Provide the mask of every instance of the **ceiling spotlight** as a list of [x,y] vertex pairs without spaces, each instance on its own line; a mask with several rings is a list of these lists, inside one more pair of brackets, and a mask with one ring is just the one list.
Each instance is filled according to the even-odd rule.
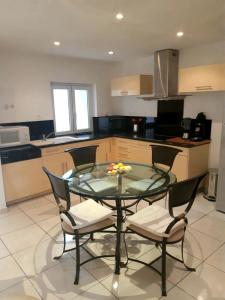
[[184,33],[180,31],[181,32],[177,32],[176,36],[177,34],[177,37],[181,37],[185,34]]
[[108,51],[109,56],[110,55],[113,55],[114,53],[114,51]]
[[54,45],[56,46],[60,46],[61,43],[58,41],[54,41]]
[[118,20],[122,20],[124,17],[125,16],[121,13],[117,13],[116,16],[116,17]]

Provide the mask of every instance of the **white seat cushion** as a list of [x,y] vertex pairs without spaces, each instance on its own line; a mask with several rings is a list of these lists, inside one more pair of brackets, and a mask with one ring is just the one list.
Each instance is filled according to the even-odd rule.
[[151,205],[139,211],[133,215],[128,217],[127,222],[129,227],[129,224],[134,225],[143,229],[155,235],[162,237],[168,237],[173,234],[178,230],[185,227],[185,222],[182,220],[176,223],[172,229],[171,228],[170,234],[165,234],[165,231],[170,223],[175,219],[170,216],[170,215],[167,209],[162,208],[161,206],[155,205]]
[[74,229],[78,229],[86,227],[99,222],[100,221],[104,220],[112,216],[113,212],[113,211],[99,204],[95,201],[91,199],[89,199],[85,201],[71,207],[69,211],[70,215],[73,217],[76,224],[77,225],[73,227],[70,221],[66,215],[62,213],[61,218],[69,225]]

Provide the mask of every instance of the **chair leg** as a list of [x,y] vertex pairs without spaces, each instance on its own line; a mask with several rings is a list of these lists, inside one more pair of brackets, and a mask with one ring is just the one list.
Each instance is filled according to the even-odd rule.
[[94,241],[94,233],[91,233],[90,236],[91,241]]
[[167,195],[166,193],[165,200],[165,208],[167,208]]
[[63,250],[61,255],[54,257],[54,259],[60,259],[63,255],[65,251],[66,243],[66,235],[64,231],[63,233],[63,242],[64,242],[63,246]]
[[183,237],[181,246],[181,250],[182,260],[184,265],[188,271],[192,271],[195,272],[196,270],[197,269],[187,266],[184,260],[184,237]]
[[75,236],[76,244],[76,271],[74,284],[78,284],[79,282],[80,266],[80,251],[79,240],[79,236],[77,235]]
[[162,246],[162,263],[161,278],[162,282],[161,284],[162,296],[167,296],[166,287],[166,243],[167,242],[163,241]]

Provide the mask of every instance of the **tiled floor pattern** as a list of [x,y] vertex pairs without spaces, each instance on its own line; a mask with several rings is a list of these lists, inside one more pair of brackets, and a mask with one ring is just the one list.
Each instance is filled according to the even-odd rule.
[[[160,276],[150,269],[134,262],[130,262],[126,268],[122,269],[119,276],[114,274],[114,259],[110,258],[93,261],[83,266],[81,270],[80,284],[76,286],[73,284],[75,271],[75,252],[66,253],[60,260],[54,260],[53,257],[60,254],[62,249],[62,237],[57,209],[51,194],[46,196],[15,205],[0,214],[0,299],[10,299],[14,296],[30,295],[37,299],[52,300],[61,299],[74,300],[96,299],[100,300],[109,299],[139,299],[161,299],[160,282]],[[167,263],[167,280],[168,300],[220,300],[225,299],[225,215],[216,211],[213,203],[204,199],[202,195],[198,195],[189,216],[189,225],[186,236],[185,247],[185,258],[188,264],[196,267],[196,272],[187,272],[181,264],[168,257]],[[138,257],[146,261],[152,261],[160,252],[148,241],[134,235],[128,235],[126,239],[129,255],[133,257]],[[95,234],[95,241],[88,244],[89,249],[96,253],[114,253],[115,239],[113,234]],[[175,255],[180,256],[180,245],[169,247],[169,251]],[[68,236],[68,246],[73,247],[73,240]],[[82,258],[87,258],[87,254],[82,250]],[[78,198],[74,197],[72,203],[77,204]],[[164,199],[157,204],[165,205]],[[160,261],[155,266],[160,268]],[[141,204],[140,208],[145,204]]]

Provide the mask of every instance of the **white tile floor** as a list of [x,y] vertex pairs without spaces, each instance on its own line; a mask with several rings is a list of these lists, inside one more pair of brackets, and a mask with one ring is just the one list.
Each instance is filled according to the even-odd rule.
[[[75,271],[75,256],[73,252],[66,253],[59,261],[53,260],[54,256],[60,254],[62,249],[62,237],[59,220],[52,195],[43,197],[32,200],[10,207],[8,211],[0,213],[0,299],[10,299],[14,296],[30,295],[38,299],[48,300],[65,299],[77,300],[94,299],[134,299],[161,299],[160,282],[160,277],[150,269],[134,262],[129,263],[127,268],[122,269],[119,276],[114,274],[114,260],[111,258],[93,261],[81,267],[80,283],[77,287],[73,284]],[[216,211],[213,203],[206,200],[199,194],[190,213],[190,220],[185,243],[185,257],[189,265],[196,267],[196,272],[187,272],[182,265],[168,258],[167,265],[167,279],[168,300],[221,300],[225,298],[225,215]],[[158,250],[147,241],[134,235],[127,235],[128,255],[149,261],[158,255]],[[95,234],[95,241],[89,244],[89,249],[96,253],[113,253],[115,241],[112,234]],[[169,251],[176,255],[180,255],[180,245],[169,247]],[[68,236],[68,246],[73,248],[73,241]],[[88,258],[86,252],[82,251],[81,258]],[[164,200],[157,203],[164,206]],[[76,203],[78,199],[74,198],[72,203]]]

